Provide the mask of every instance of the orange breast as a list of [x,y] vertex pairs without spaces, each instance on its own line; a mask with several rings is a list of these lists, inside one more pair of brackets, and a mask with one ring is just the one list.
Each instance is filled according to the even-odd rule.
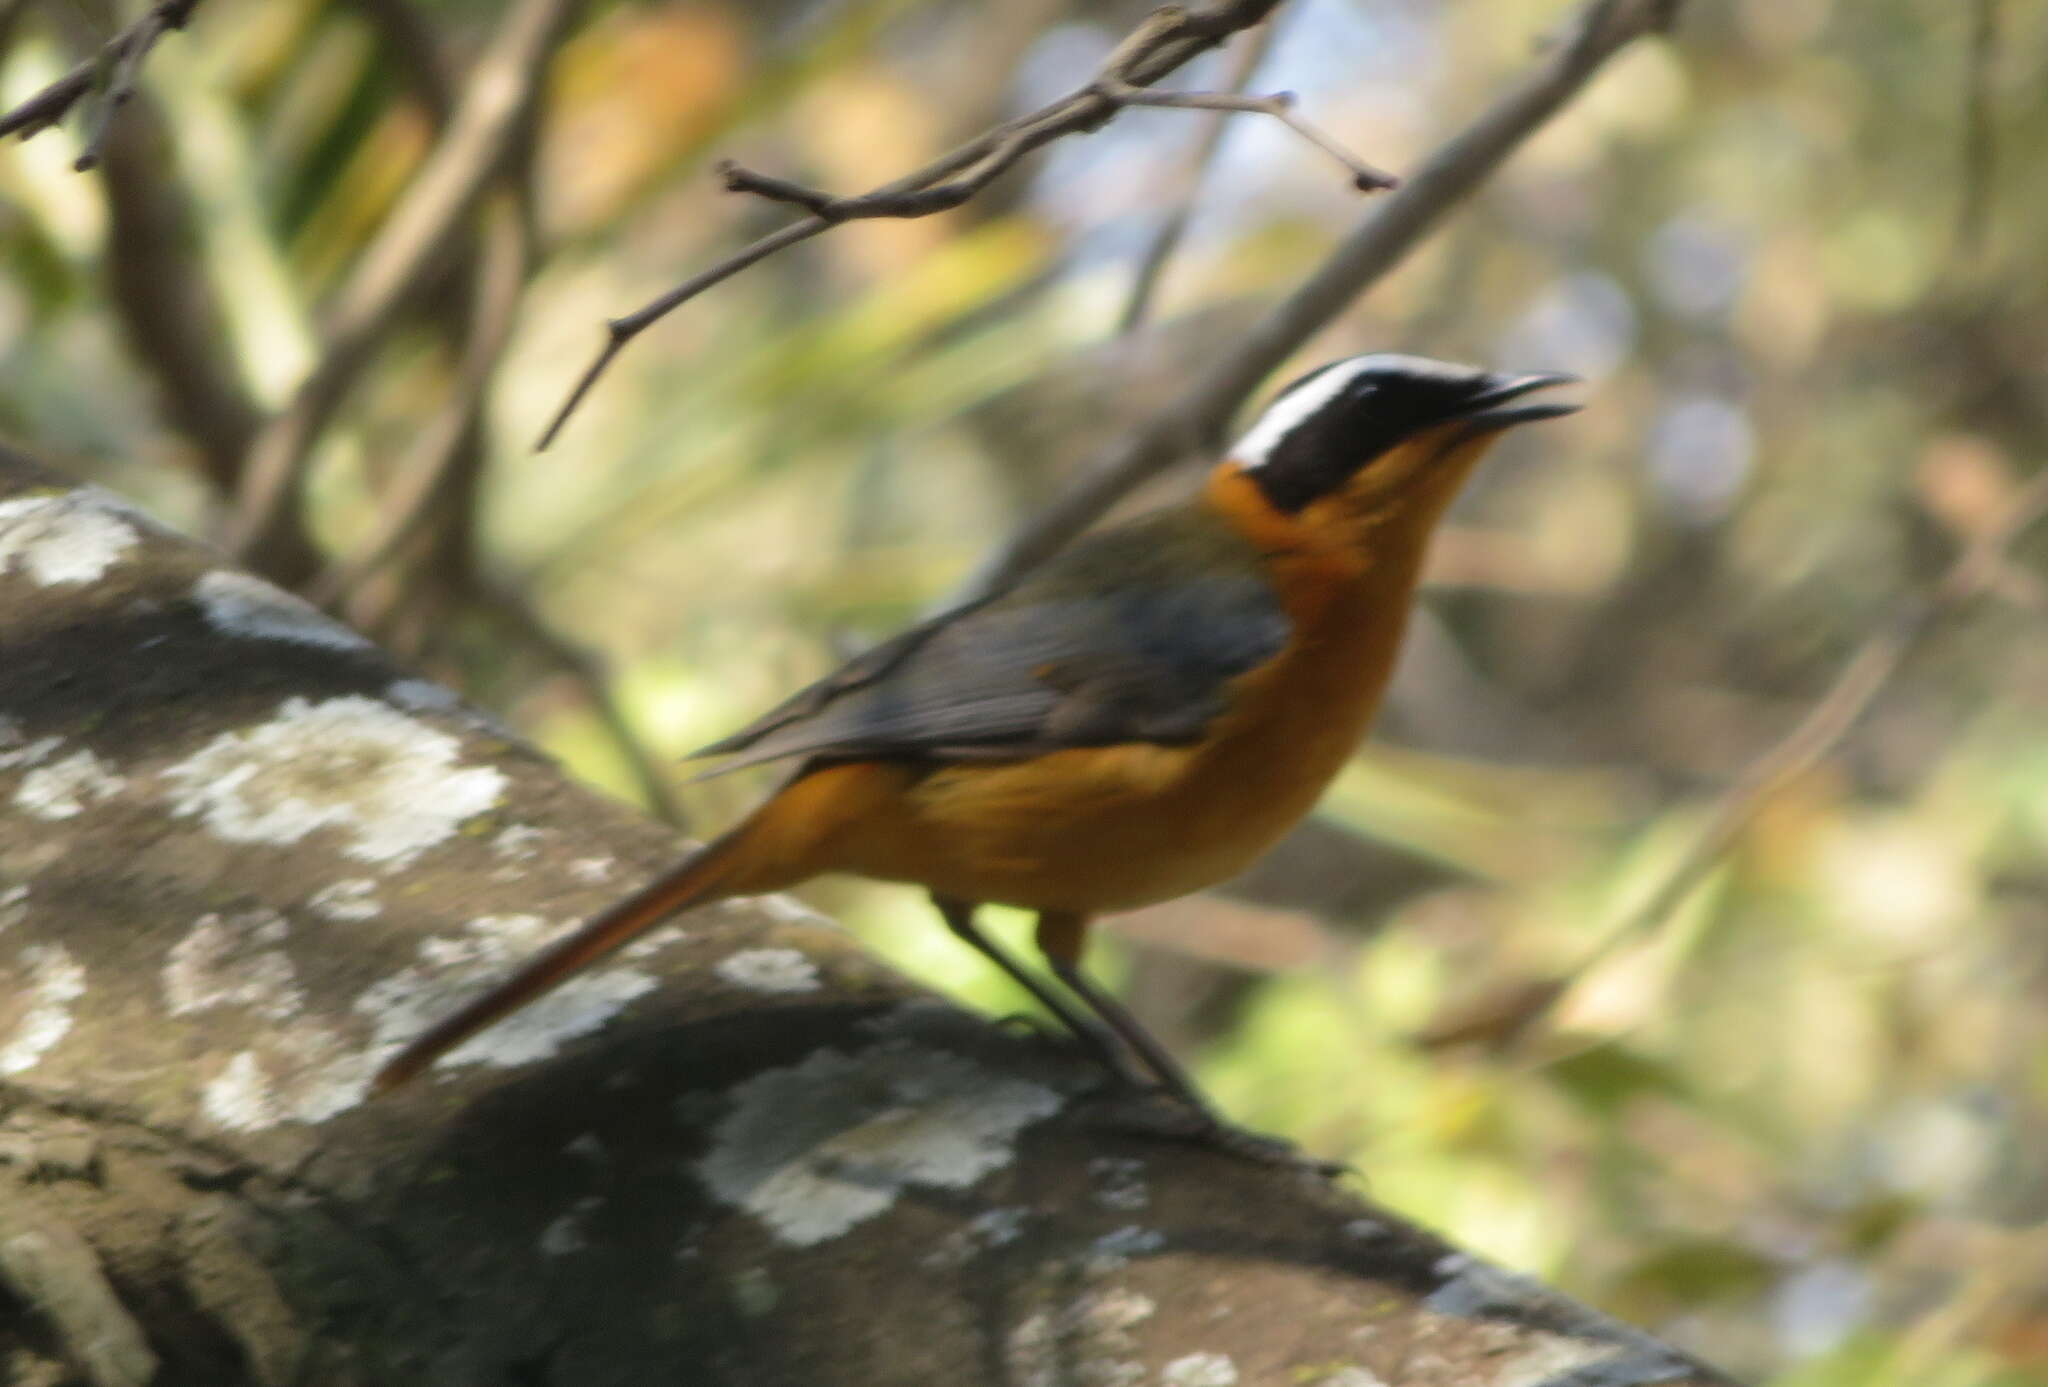
[[1237,679],[1226,712],[1200,743],[1181,747],[1135,744],[1065,750],[1016,762],[954,764],[904,784],[882,805],[844,825],[829,852],[834,867],[883,879],[913,882],[964,900],[1089,913],[1132,908],[1210,886],[1241,871],[1308,811],[1366,732],[1393,663],[1419,563],[1420,544],[1377,554],[1370,563],[1265,536],[1277,586],[1295,621],[1295,637],[1274,661]]

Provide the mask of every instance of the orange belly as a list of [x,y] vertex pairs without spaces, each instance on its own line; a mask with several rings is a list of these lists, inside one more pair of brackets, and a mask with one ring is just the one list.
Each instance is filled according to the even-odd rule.
[[824,855],[837,870],[914,883],[963,900],[1086,913],[1133,908],[1211,886],[1240,872],[1306,814],[1363,736],[1387,677],[1402,625],[1386,613],[1327,609],[1274,662],[1239,679],[1226,712],[1199,744],[1182,747],[1136,744],[1065,750],[1014,762],[954,763],[918,777],[890,767],[845,767],[870,776],[866,807],[841,823]]

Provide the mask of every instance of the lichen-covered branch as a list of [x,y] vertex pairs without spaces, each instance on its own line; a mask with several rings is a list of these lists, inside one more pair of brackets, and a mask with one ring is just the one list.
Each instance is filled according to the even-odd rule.
[[456,1052],[427,1080],[388,1100],[365,1098],[374,1067],[430,1020],[681,850],[667,831],[566,782],[548,761],[312,608],[166,533],[120,503],[0,450],[0,993],[0,1204],[40,1241],[0,1272],[36,1312],[0,1348],[84,1365],[92,1325],[116,1336],[93,1381],[147,1380],[129,1321],[178,1379],[222,1384],[685,1381],[720,1387],[847,1387],[880,1382],[1206,1382],[1571,1387],[1725,1383],[1674,1350],[1501,1271],[1301,1170],[1252,1164],[1148,1134],[1147,1100],[1104,1092],[1092,1067],[1050,1043],[1002,1031],[915,988],[811,912],[777,898],[690,914]]

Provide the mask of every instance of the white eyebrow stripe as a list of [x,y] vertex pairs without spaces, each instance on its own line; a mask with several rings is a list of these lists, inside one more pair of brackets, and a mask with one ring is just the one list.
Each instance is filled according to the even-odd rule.
[[1338,363],[1275,399],[1227,454],[1247,470],[1264,465],[1272,452],[1289,433],[1347,389],[1356,378],[1375,364],[1374,356],[1360,356]]
[[1395,375],[1465,380],[1480,373],[1474,368],[1401,353],[1371,353],[1343,360],[1276,398],[1227,454],[1247,470],[1266,464],[1272,452],[1289,433],[1347,389],[1361,375],[1373,370]]

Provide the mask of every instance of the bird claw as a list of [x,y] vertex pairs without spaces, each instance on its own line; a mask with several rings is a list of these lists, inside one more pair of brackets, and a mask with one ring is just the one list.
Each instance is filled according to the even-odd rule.
[[1143,1100],[1121,1105],[1113,1121],[1118,1128],[1143,1135],[1200,1146],[1234,1158],[1258,1164],[1305,1171],[1329,1181],[1354,1172],[1348,1163],[1324,1160],[1307,1155],[1293,1142],[1232,1124],[1207,1111],[1187,1104],[1162,1086],[1154,1086],[1121,1096]]

